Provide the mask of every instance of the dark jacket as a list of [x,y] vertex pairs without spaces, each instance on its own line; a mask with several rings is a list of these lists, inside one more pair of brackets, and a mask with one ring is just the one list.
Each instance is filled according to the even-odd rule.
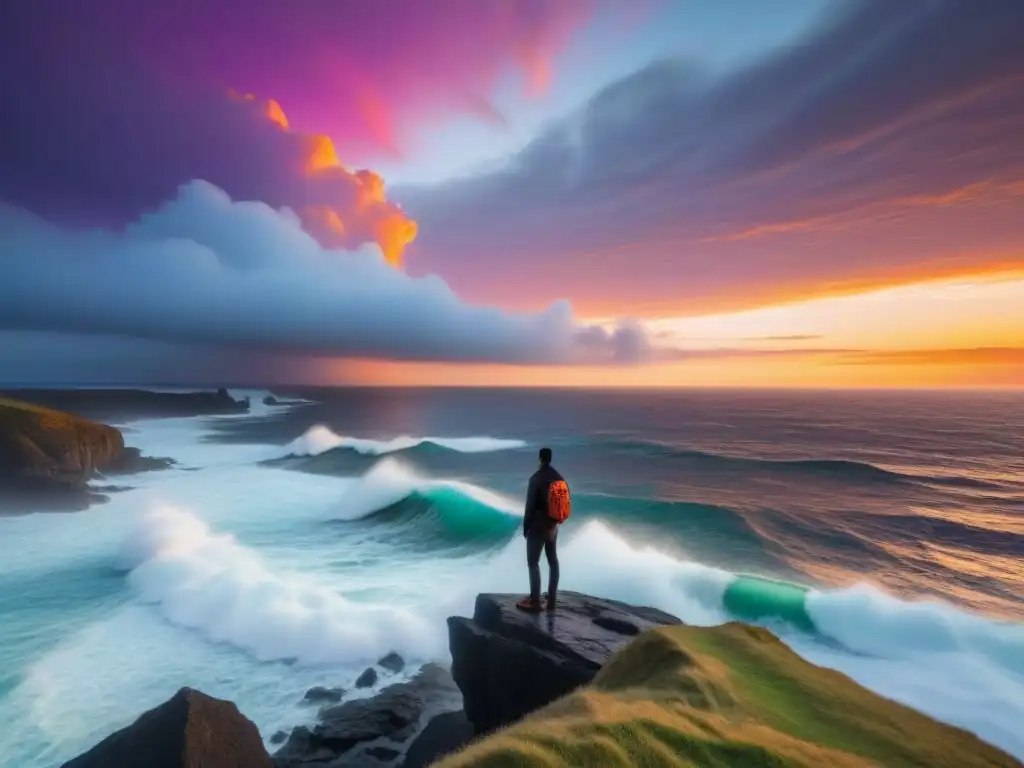
[[548,533],[556,524],[548,515],[548,491],[551,483],[565,479],[552,466],[546,465],[538,469],[530,478],[526,498],[524,518],[524,536],[529,534],[530,530],[534,529],[537,533]]

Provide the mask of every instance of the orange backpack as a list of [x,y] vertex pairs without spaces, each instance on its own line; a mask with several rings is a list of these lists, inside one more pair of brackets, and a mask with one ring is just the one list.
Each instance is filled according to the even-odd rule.
[[548,488],[547,507],[549,516],[556,524],[560,524],[570,517],[571,511],[570,492],[568,486],[564,480],[559,480],[551,483]]

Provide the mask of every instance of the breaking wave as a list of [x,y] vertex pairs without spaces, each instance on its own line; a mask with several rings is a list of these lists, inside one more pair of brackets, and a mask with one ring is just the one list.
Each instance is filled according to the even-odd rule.
[[[216,533],[195,515],[165,506],[143,517],[121,547],[121,563],[131,584],[145,602],[157,605],[168,621],[245,650],[260,660],[296,659],[311,663],[368,659],[388,648],[422,656],[443,649],[443,612],[468,608],[477,591],[522,589],[522,543],[516,536],[499,550],[464,562],[453,571],[453,583],[442,590],[449,599],[402,608],[387,600],[366,603],[346,597],[339,587],[298,572],[280,571],[230,535]],[[780,626],[829,639],[856,653],[891,659],[912,658],[921,653],[977,655],[1005,670],[1024,675],[1024,626],[973,615],[941,602],[906,602],[865,584],[833,591],[731,572],[672,557],[652,547],[634,547],[602,522],[588,522],[566,536],[562,547],[563,587],[662,608],[691,623],[708,625],[736,619]]]
[[303,574],[278,572],[255,552],[242,545],[231,535],[214,533],[202,520],[187,512],[168,507],[153,510],[142,519],[123,544],[119,562],[129,571],[128,581],[144,602],[157,605],[167,620],[179,626],[199,631],[214,641],[228,643],[249,652],[260,661],[297,660],[312,664],[371,659],[383,648],[394,648],[404,653],[430,651],[429,640],[436,635],[435,628],[417,612],[390,605],[357,602]]
[[301,457],[316,456],[335,450],[349,450],[366,455],[381,455],[407,451],[418,448],[428,448],[448,450],[463,453],[482,453],[523,448],[527,444],[522,440],[485,437],[427,437],[401,436],[386,440],[376,440],[339,435],[326,426],[318,424],[311,427],[301,436],[288,444],[281,450],[279,458],[291,456]]

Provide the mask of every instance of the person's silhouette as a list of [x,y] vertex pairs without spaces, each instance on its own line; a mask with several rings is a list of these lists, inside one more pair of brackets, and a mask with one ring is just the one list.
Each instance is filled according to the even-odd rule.
[[549,568],[549,581],[546,605],[548,611],[555,609],[560,572],[557,554],[557,541],[558,525],[569,516],[569,495],[567,486],[561,474],[551,466],[552,452],[550,448],[541,448],[539,452],[540,467],[530,478],[526,497],[523,532],[527,543],[527,560],[530,584],[530,595],[517,603],[518,608],[538,613],[541,609],[539,553],[544,550]]

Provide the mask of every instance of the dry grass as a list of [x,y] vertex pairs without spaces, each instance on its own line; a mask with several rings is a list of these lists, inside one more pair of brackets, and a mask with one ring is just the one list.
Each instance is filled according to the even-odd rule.
[[495,734],[436,764],[440,768],[567,768],[702,766],[718,768],[969,768],[1021,766],[1019,762],[963,730],[940,723],[916,711],[872,693],[844,675],[805,662],[767,630],[734,623],[714,628],[673,627],[647,632],[619,652],[600,673],[591,686],[554,703],[512,727]]

